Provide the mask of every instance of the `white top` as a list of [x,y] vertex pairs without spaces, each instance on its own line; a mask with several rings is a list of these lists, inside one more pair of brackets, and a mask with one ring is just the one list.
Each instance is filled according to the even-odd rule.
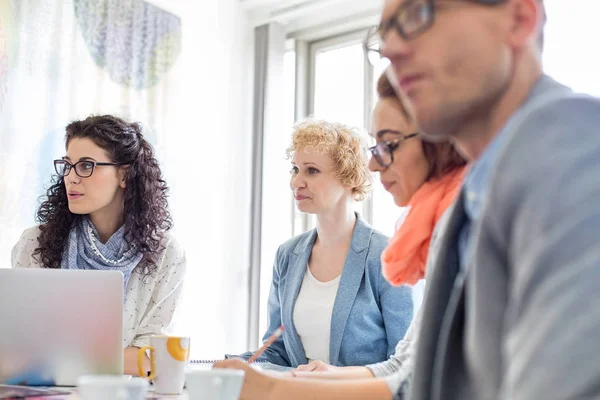
[[[180,302],[186,268],[186,260],[184,251],[172,236],[168,234],[163,241],[164,250],[158,260],[158,268],[154,274],[146,277],[134,271],[131,275],[126,289],[123,319],[124,333],[124,340],[123,347],[143,347],[149,344],[149,337],[153,335],[167,335],[172,333],[174,325],[177,306]],[[39,262],[31,256],[38,244],[39,227],[26,229],[12,251],[12,267],[17,268],[21,267],[40,268]]]
[[341,275],[334,279],[328,282],[322,282],[317,280],[312,274],[308,265],[303,280],[295,305],[293,315],[294,325],[303,345],[308,361],[318,360],[329,363],[330,357],[330,335],[332,314],[333,308],[339,285]]

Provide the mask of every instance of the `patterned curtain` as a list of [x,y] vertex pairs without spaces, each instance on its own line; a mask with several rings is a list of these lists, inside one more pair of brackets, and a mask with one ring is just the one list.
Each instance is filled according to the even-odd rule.
[[4,31],[4,25],[3,20],[4,19],[0,18],[0,112],[1,112],[3,105],[7,89],[8,69],[8,51],[6,41],[6,35]]
[[64,155],[64,127],[73,119],[84,118],[90,114],[111,113],[127,119],[142,122],[150,139],[161,154],[167,127],[172,119],[172,107],[179,57],[181,50],[181,22],[179,18],[141,0],[0,0],[0,227],[0,267],[7,267],[11,249],[24,229],[34,224],[34,214],[38,204],[38,197],[44,194],[52,173],[52,160]]
[[12,9],[8,1],[0,2],[0,112],[1,114],[7,90],[7,83],[10,63],[14,60],[14,54],[13,53],[16,47],[14,45],[16,38],[14,32],[14,25]]
[[146,89],[158,83],[173,65],[181,50],[181,23],[179,18],[142,1],[136,0],[74,0],[75,14],[90,54],[95,63],[106,71],[112,80],[121,85],[138,89]]

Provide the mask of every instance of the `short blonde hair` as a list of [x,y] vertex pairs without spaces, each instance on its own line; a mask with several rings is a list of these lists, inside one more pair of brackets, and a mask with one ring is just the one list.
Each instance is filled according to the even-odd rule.
[[349,127],[344,124],[309,118],[299,122],[294,127],[291,144],[286,151],[287,158],[291,159],[296,151],[302,148],[311,151],[322,152],[329,155],[333,161],[337,179],[345,186],[351,189],[353,199],[357,201],[363,201],[370,192],[372,184],[372,176],[368,168],[368,160],[366,147],[358,129]]

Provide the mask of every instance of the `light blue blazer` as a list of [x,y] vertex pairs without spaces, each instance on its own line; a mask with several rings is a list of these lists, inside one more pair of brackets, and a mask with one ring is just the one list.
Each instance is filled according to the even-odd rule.
[[[338,366],[366,365],[386,360],[395,350],[396,345],[403,337],[412,319],[413,313],[412,290],[410,286],[393,287],[382,276],[380,256],[388,241],[387,237],[373,229],[365,220],[358,216],[349,250],[346,259],[333,309],[330,336],[330,364]],[[274,266],[272,284],[268,301],[268,327],[263,339],[266,340],[282,323],[285,327],[283,335],[264,352],[260,359],[279,365],[294,367],[308,362],[301,340],[294,326],[293,311],[317,234],[316,228],[291,239],[279,247]]]

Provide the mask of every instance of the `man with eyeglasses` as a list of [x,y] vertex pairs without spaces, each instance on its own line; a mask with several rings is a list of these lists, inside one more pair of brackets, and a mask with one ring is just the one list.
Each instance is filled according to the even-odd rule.
[[542,0],[386,0],[380,24],[367,41],[367,46],[391,62],[390,77],[410,98],[422,132],[436,140],[449,140],[473,162],[456,205],[449,211],[448,224],[432,248],[436,260],[428,272],[412,387],[412,399],[575,399],[600,397],[600,310],[600,181],[600,100],[577,94],[543,74],[541,60],[545,14]]

